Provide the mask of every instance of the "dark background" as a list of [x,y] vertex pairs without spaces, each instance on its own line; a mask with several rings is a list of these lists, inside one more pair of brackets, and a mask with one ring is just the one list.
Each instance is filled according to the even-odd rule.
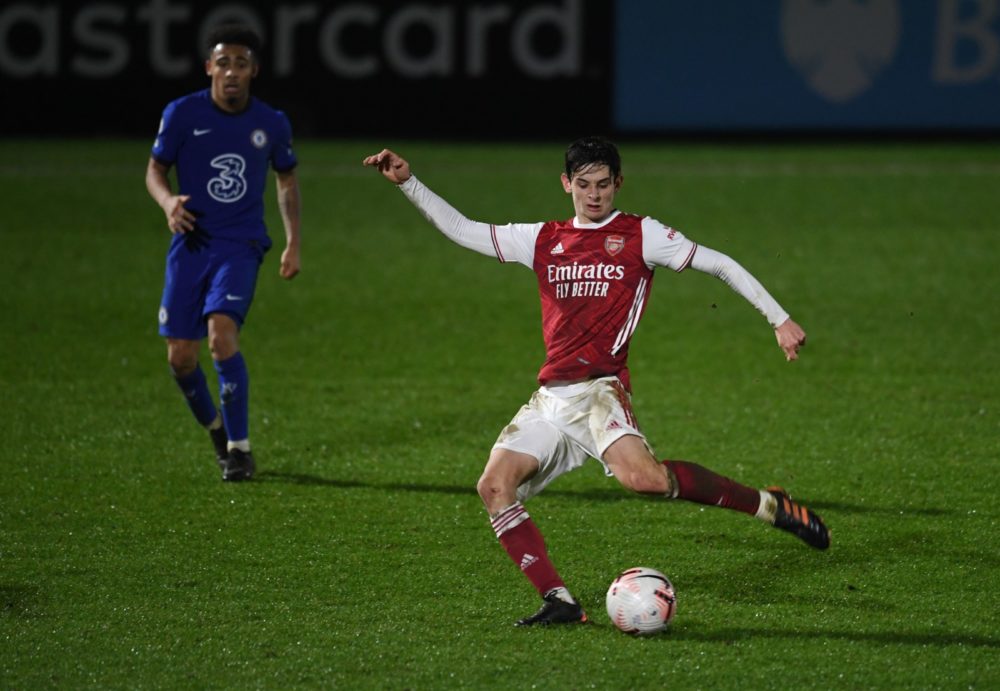
[[[377,68],[362,79],[339,73],[323,57],[319,44],[325,20],[347,3],[243,2],[239,4],[259,17],[264,41],[261,72],[254,86],[254,94],[288,113],[298,136],[348,136],[392,134],[476,138],[565,136],[567,125],[582,131],[609,131],[613,4],[606,2],[553,3],[510,0],[493,5],[508,17],[494,22],[484,34],[488,39],[486,67],[480,74],[469,75],[469,3],[459,1],[419,3],[361,2],[376,20],[345,23],[335,46],[352,63],[371,59]],[[109,135],[153,135],[165,102],[208,85],[198,35],[220,15],[212,10],[224,3],[171,2],[158,5],[161,16],[186,10],[187,17],[149,22],[150,4],[63,2],[46,7],[58,9],[58,66],[55,72],[13,78],[0,64],[0,90],[4,94],[0,130],[6,134]],[[306,7],[316,18],[294,29],[293,73],[276,76],[274,32],[279,8],[292,9]],[[518,26],[536,59],[552,62],[568,51],[568,40],[579,46],[573,73],[541,77],[527,73],[515,58],[511,43]],[[2,37],[4,52],[29,63],[52,37],[44,38],[35,20],[8,21]],[[91,36],[101,35],[105,46],[83,45],[73,29],[84,9],[103,4],[117,6],[121,21],[92,22]],[[111,43],[128,52],[127,64],[110,77],[82,77],[77,66],[82,58],[108,64]],[[407,57],[411,64],[440,66],[425,77],[399,73],[388,57],[387,29],[397,17],[395,53]],[[187,58],[191,68],[184,75],[164,75],[150,55],[155,49],[175,63]],[[428,21],[397,21],[401,11],[429,7],[441,21],[428,27]],[[554,12],[571,19],[576,35],[566,36],[567,20],[542,21]]]
[[5,136],[152,136],[165,103],[209,84],[203,70],[205,33],[224,19],[252,23],[265,39],[255,94],[288,113],[297,135],[329,137],[392,136],[482,139],[573,137],[587,132],[624,136],[928,136],[995,136],[1000,130],[1000,14],[995,0],[719,0],[705,3],[649,0],[357,0],[353,2],[145,0],[141,2],[81,0],[48,3],[12,2],[0,6],[0,132]]

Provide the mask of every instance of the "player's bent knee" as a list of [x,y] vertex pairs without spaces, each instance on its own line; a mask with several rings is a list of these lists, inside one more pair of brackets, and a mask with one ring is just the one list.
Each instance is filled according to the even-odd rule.
[[495,499],[503,494],[505,489],[502,483],[495,477],[485,472],[479,479],[477,483],[477,492],[485,504],[490,505]]
[[238,342],[235,338],[228,335],[212,335],[209,339],[209,345],[210,351],[214,360],[225,360],[236,354],[239,350]]
[[198,364],[197,350],[185,347],[170,345],[168,348],[168,354],[167,358],[170,369],[175,377],[182,377],[186,376],[194,371]]
[[668,474],[660,465],[653,469],[645,469],[626,472],[620,476],[616,476],[621,484],[628,489],[639,494],[660,496],[672,494],[672,488]]
[[538,473],[539,461],[531,455],[503,449],[494,449],[477,483],[477,491],[487,509],[491,513],[514,503],[517,499],[518,486]]
[[511,479],[499,474],[491,473],[488,468],[477,482],[477,491],[486,509],[491,515],[496,512],[513,504],[517,499],[517,486]]
[[209,316],[208,345],[213,358],[218,361],[225,360],[239,352],[239,328],[237,324],[230,316],[220,313],[213,313]]

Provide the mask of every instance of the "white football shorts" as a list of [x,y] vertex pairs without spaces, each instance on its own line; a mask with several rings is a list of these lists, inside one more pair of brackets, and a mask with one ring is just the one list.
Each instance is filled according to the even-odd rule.
[[559,386],[541,386],[501,432],[493,447],[531,455],[540,461],[538,472],[517,489],[517,499],[523,501],[537,494],[556,478],[579,467],[590,457],[602,463],[606,475],[613,475],[601,457],[611,444],[626,435],[638,436],[645,442],[645,436],[640,432],[631,407],[631,397],[617,377],[611,376],[578,383]]

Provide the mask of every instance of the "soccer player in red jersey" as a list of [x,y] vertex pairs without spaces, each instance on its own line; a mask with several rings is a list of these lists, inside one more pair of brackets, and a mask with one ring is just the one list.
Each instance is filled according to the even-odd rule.
[[540,292],[546,359],[538,375],[540,387],[496,440],[477,487],[501,545],[543,598],[542,608],[517,625],[541,625],[587,621],[583,608],[572,596],[548,556],[543,537],[522,504],[556,478],[594,457],[625,487],[638,493],[686,500],[744,512],[791,533],[818,550],[829,547],[829,532],[818,515],[794,501],[781,488],[754,489],[688,461],[657,459],[637,423],[631,406],[629,374],[626,364],[629,344],[647,303],[655,266],[681,272],[688,268],[718,276],[766,317],[787,360],[795,360],[807,336],[752,275],[728,256],[695,243],[676,230],[656,220],[619,211],[613,203],[622,183],[620,154],[614,144],[598,136],[576,140],[567,148],[562,183],[573,202],[574,216],[568,220],[498,226],[469,220],[415,178],[407,161],[388,149],[364,159],[363,164],[377,168],[445,235],[458,244],[506,263],[521,263],[536,272]]

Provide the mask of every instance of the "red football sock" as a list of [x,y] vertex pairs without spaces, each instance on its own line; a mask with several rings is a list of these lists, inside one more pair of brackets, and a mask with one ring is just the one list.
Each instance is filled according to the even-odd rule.
[[663,460],[663,463],[677,480],[676,497],[682,499],[698,503],[723,507],[754,515],[758,509],[760,501],[760,494],[759,490],[742,485],[728,478],[715,473],[698,464],[684,461]]
[[565,586],[549,559],[542,535],[519,501],[504,509],[490,520],[500,542],[512,560],[522,571],[542,597],[554,588]]

